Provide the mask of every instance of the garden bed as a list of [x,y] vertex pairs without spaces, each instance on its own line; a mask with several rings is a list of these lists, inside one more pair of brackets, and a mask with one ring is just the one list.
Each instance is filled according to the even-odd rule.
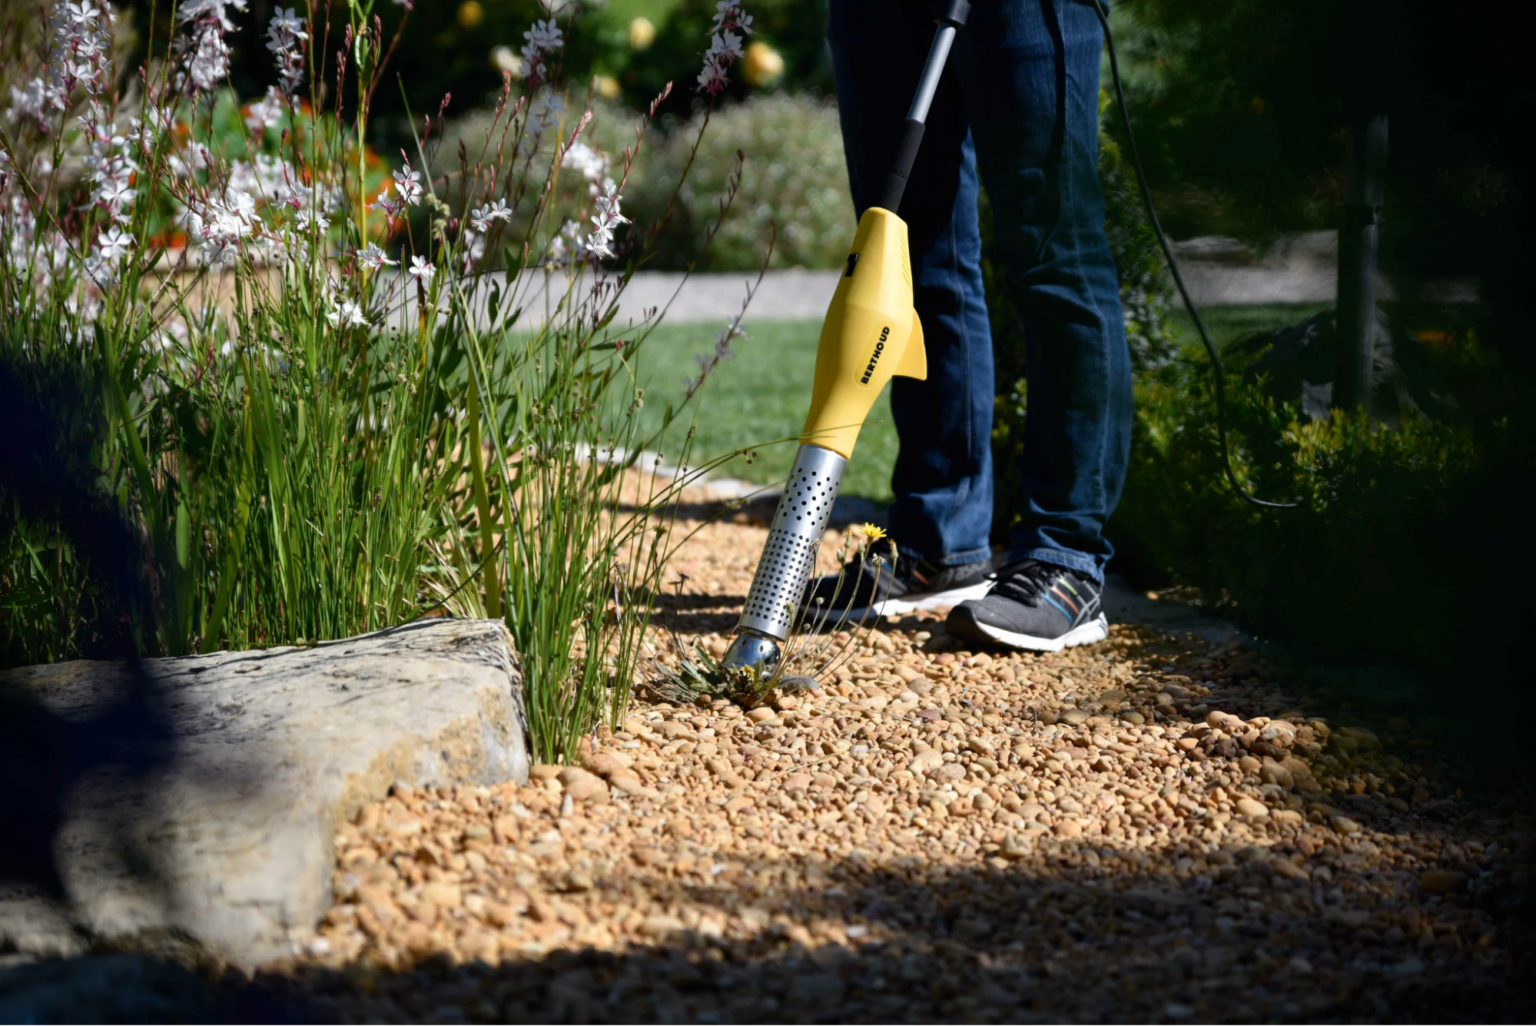
[[[722,701],[687,706],[641,699],[616,731],[600,730],[577,768],[536,767],[529,785],[400,791],[338,830],[337,900],[305,954],[272,966],[263,978],[342,1020],[806,1020],[1056,1019],[1519,1018],[1509,910],[1529,857],[1529,821],[1509,808],[1458,801],[1453,780],[1431,779],[1412,725],[1399,719],[1376,733],[1323,719],[1240,644],[1163,638],[1140,626],[1116,625],[1109,643],[1052,656],[970,652],[945,634],[939,619],[926,614],[880,625],[825,690],[749,711]],[[689,579],[666,613],[685,639],[722,652],[765,531],[730,523],[705,526],[672,561]]]

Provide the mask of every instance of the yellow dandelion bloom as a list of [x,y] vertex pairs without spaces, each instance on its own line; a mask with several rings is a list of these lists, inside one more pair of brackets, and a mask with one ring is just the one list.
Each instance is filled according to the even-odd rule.
[[863,535],[870,543],[876,542],[886,537],[885,529],[869,523],[865,523],[857,526],[857,531]]

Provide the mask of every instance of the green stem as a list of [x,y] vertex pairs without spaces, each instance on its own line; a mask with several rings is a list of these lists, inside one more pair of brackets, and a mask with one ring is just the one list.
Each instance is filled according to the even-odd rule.
[[480,430],[480,396],[475,376],[470,374],[468,404],[469,440],[472,480],[477,511],[485,589],[485,616],[498,620],[502,615],[498,572],[494,564],[494,530],[484,469]]

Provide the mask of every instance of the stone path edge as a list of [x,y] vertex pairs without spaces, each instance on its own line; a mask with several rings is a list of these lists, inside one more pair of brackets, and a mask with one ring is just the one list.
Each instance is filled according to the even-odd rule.
[[[397,782],[412,786],[486,785],[527,782],[530,764],[521,670],[507,630],[500,621],[438,618],[324,644],[146,661],[178,741],[173,766],[147,786],[131,786],[105,772],[76,788],[56,845],[57,861],[70,901],[67,906],[15,888],[0,890],[0,946],[35,956],[72,955],[97,942],[133,944],[138,937],[177,932],[218,957],[245,968],[289,953],[309,939],[332,900],[335,832],[364,805],[383,799]],[[109,702],[122,677],[120,664],[83,661],[15,669],[0,675],[31,690],[47,707],[65,718],[86,717]],[[105,827],[125,807],[134,810],[125,821],[127,842],[152,857],[157,882],[124,869],[123,849]]]

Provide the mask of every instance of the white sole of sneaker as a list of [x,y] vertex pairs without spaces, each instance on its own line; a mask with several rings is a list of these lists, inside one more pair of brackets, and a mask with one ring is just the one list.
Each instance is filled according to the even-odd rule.
[[872,608],[879,615],[897,615],[917,611],[956,606],[964,601],[984,598],[993,585],[993,581],[984,581],[974,585],[942,592],[933,593],[910,599],[902,598],[890,598]]
[[972,620],[972,626],[989,638],[1009,647],[1034,651],[1055,652],[1065,648],[1095,643],[1108,637],[1108,619],[1101,613],[1096,619],[1083,624],[1058,638],[1051,639],[1010,632]]
[[913,598],[891,598],[867,607],[850,609],[847,615],[848,621],[855,622],[870,616],[899,615],[916,611],[952,607],[968,600],[983,598],[991,589],[993,582],[985,581],[978,584],[957,589],[928,594]]

